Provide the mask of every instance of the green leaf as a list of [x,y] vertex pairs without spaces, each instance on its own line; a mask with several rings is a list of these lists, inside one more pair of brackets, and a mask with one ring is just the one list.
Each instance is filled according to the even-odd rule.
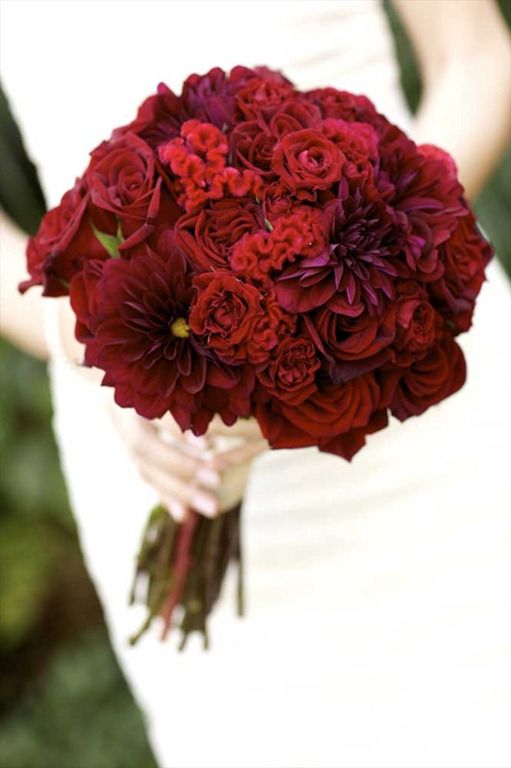
[[112,258],[119,258],[119,247],[124,239],[122,233],[121,224],[119,220],[116,235],[112,235],[98,230],[92,222],[90,222],[94,235]]

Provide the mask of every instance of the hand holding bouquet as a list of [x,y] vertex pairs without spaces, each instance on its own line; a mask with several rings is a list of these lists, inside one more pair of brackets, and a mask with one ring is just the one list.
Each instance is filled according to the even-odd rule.
[[[252,415],[272,448],[316,447],[350,461],[370,434],[386,427],[390,414],[401,420],[417,415],[457,391],[465,381],[465,360],[454,338],[470,327],[474,306],[491,253],[464,198],[452,158],[437,147],[416,144],[378,112],[368,99],[329,87],[301,93],[282,75],[264,68],[235,67],[229,74],[215,68],[205,76],[190,75],[178,97],[163,85],[142,104],[133,123],[118,129],[92,152],[89,166],[58,206],[47,214],[27,250],[30,276],[20,289],[41,283],[45,297],[68,294],[76,317],[76,336],[85,346],[84,364],[104,370],[103,384],[114,388],[116,403],[152,420],[170,412],[181,429],[202,436],[216,414],[227,426]],[[180,526],[160,506],[152,513],[137,569],[148,576],[149,616],[164,615],[166,634],[179,607],[184,638],[194,629],[206,630],[206,619],[218,595],[230,559],[240,559],[239,506],[211,522],[191,512]]]

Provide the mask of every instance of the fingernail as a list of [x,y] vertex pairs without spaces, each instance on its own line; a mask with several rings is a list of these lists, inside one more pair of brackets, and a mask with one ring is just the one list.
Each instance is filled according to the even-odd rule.
[[187,434],[187,439],[189,443],[196,446],[200,448],[205,448],[209,445],[207,439],[203,436],[196,436],[192,433]]
[[169,511],[173,518],[178,522],[182,522],[185,518],[186,510],[185,506],[179,502],[174,500],[169,500],[167,503]]
[[200,467],[197,471],[196,476],[198,480],[204,484],[209,486],[216,487],[220,484],[221,479],[219,474],[211,468],[205,467]]
[[208,516],[214,516],[218,510],[218,502],[213,498],[207,494],[198,492],[192,497],[192,506],[198,511]]

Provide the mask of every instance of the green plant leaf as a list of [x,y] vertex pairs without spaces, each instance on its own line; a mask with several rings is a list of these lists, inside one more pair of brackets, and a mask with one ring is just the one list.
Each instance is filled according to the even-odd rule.
[[94,235],[112,258],[119,258],[119,247],[124,239],[122,233],[121,224],[119,220],[116,235],[111,235],[107,233],[103,232],[96,228],[94,224],[90,222]]

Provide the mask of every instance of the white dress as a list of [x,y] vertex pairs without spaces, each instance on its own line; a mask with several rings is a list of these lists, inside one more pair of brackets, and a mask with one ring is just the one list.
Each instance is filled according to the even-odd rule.
[[[460,768],[509,766],[508,722],[510,715],[509,625],[510,293],[502,269],[493,261],[478,303],[473,330],[460,340],[468,360],[468,381],[462,391],[420,417],[373,435],[351,465],[312,449],[272,452],[255,462],[244,506],[248,617],[240,621],[234,615],[231,582],[211,622],[212,650],[205,654],[197,641],[182,655],[151,632],[133,649],[126,639],[140,621],[144,610],[126,605],[141,529],[157,494],[142,481],[105,408],[112,391],[84,381],[60,355],[53,322],[56,300],[47,300],[48,336],[54,353],[49,365],[54,405],[54,428],[86,563],[103,604],[112,642],[132,690],[147,719],[150,738],[161,767],[353,767]],[[34,2],[3,4],[2,77],[52,206],[87,163],[87,153],[116,126],[131,120],[137,105],[162,80],[177,89],[190,71],[205,72],[213,65],[264,64],[280,68],[301,87],[332,85],[371,96],[379,109],[405,128],[411,123],[400,94],[391,38],[380,4],[371,0],[335,2]]]

